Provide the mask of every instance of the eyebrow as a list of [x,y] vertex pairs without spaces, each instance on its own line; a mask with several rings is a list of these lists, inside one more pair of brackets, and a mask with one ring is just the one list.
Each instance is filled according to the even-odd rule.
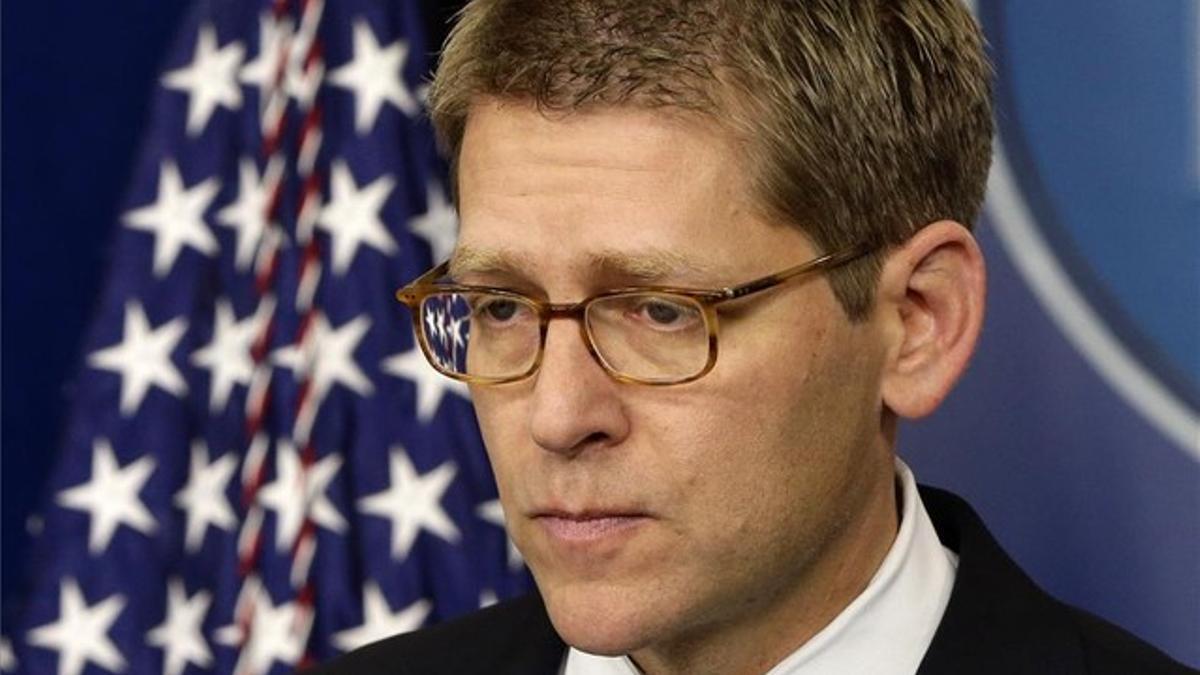
[[645,283],[660,282],[664,280],[690,279],[697,281],[714,278],[718,271],[706,262],[693,259],[671,250],[653,249],[636,253],[614,250],[604,250],[589,255],[588,265],[603,275]]
[[[613,249],[604,249],[587,255],[585,266],[600,276],[634,284],[646,284],[668,280],[692,280],[697,282],[719,278],[721,272],[712,265],[666,249],[653,249],[635,252]],[[530,281],[530,271],[536,268],[534,257],[516,251],[487,249],[463,246],[456,250],[450,261],[449,274],[452,278],[460,278],[467,275],[504,276]]]
[[532,266],[533,259],[529,256],[514,251],[485,249],[459,245],[454,251],[449,261],[448,275],[453,278],[459,278],[468,275],[485,275],[524,276],[524,272]]

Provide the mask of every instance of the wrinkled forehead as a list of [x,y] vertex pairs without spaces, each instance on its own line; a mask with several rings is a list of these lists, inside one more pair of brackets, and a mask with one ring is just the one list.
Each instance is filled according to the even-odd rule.
[[[733,188],[742,181],[730,182],[729,177],[745,175],[742,150],[735,137],[707,115],[671,108],[649,108],[638,106],[590,106],[569,111],[547,111],[524,99],[480,97],[471,105],[458,160],[459,179],[469,184],[460,188],[460,197],[471,197],[469,181],[482,173],[502,171],[511,183],[527,176],[517,170],[534,165],[556,169],[554,174],[538,174],[535,181],[512,187],[527,190],[561,189],[571,184],[567,181],[586,170],[605,179],[608,189],[621,189],[622,177],[638,186],[652,180],[672,179],[670,187],[705,187],[705,183]],[[553,183],[555,176],[565,180]]]
[[480,105],[472,112],[458,165],[460,240],[452,262],[452,275],[517,277],[584,275],[634,283],[711,283],[741,276],[755,257],[770,249],[767,228],[750,201],[741,157],[729,136],[716,126],[667,112],[625,107],[605,108],[567,114],[545,114],[530,106],[505,101]]

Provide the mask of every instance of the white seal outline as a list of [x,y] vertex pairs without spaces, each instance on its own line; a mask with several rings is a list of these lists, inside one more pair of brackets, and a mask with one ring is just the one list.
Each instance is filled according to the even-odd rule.
[[[1003,133],[998,131],[993,146],[993,164],[988,178],[987,197],[984,208],[1007,256],[1044,310],[1067,340],[1122,399],[1165,436],[1178,445],[1195,460],[1200,462],[1200,417],[1144,367],[1141,363],[1109,329],[1088,302],[1059,263],[1051,248],[1035,224],[1036,220],[1017,183],[1003,143]],[[964,0],[978,20],[978,0]]]

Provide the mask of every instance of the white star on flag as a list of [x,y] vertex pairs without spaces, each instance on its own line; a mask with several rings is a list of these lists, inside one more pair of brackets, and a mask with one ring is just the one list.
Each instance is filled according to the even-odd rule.
[[189,663],[201,668],[208,668],[212,663],[212,654],[203,636],[202,625],[212,599],[209,591],[201,590],[188,599],[182,579],[172,578],[168,585],[166,615],[162,623],[148,632],[146,639],[148,644],[162,649],[164,653],[162,671],[164,675],[181,675]]
[[448,312],[444,312],[439,310],[435,314],[438,327],[436,333],[441,340],[453,339],[449,332],[450,326],[448,319]]
[[259,494],[262,504],[276,512],[276,543],[279,551],[290,550],[299,534],[306,515],[317,525],[335,532],[344,531],[346,522],[325,493],[342,464],[341,457],[332,454],[322,458],[305,471],[300,456],[293,444],[286,441],[279,441],[277,451],[276,474],[275,481],[263,487]]
[[154,203],[129,211],[122,218],[128,228],[149,232],[155,237],[152,269],[156,277],[163,278],[172,269],[182,248],[186,245],[207,256],[217,254],[219,247],[216,239],[205,223],[203,214],[219,190],[219,181],[213,176],[186,190],[176,163],[168,160],[162,163],[158,184],[158,193]]
[[480,593],[479,602],[479,608],[481,609],[489,607],[496,604],[498,601],[495,591],[491,589],[485,589]]
[[185,533],[185,549],[189,552],[199,551],[209,525],[222,530],[233,531],[239,523],[226,495],[227,486],[237,467],[238,460],[234,453],[228,453],[210,463],[208,459],[208,449],[204,441],[197,440],[192,443],[188,482],[175,496],[174,503],[185,511],[186,522]]
[[477,515],[484,520],[493,524],[505,531],[507,546],[508,565],[511,570],[517,570],[524,564],[524,560],[519,550],[507,533],[505,514],[499,498],[491,501],[480,504],[476,510]]
[[259,306],[259,311],[238,322],[229,300],[221,299],[216,302],[212,339],[207,345],[193,352],[190,358],[192,364],[210,370],[210,410],[215,413],[223,409],[235,384],[247,385],[253,376],[255,365],[252,353],[254,341],[273,312],[274,304],[268,297]]
[[361,135],[368,133],[374,126],[383,103],[390,102],[410,118],[419,114],[419,107],[405,84],[403,72],[409,49],[407,42],[398,39],[386,48],[381,47],[369,25],[361,20],[355,20],[353,27],[353,57],[349,62],[330,73],[329,82],[334,85],[352,90],[355,97],[356,119],[356,131]]
[[244,639],[242,628],[236,622],[217,630],[216,639],[219,644],[241,649],[233,672],[242,675],[266,675],[276,660],[290,667],[296,665],[303,655],[311,625],[312,614],[295,602],[289,602],[275,607],[265,589],[259,592],[253,603],[253,614],[248,639]]
[[344,651],[349,651],[393,635],[410,632],[420,627],[432,609],[431,603],[423,599],[417,601],[397,612],[393,613],[382,591],[376,582],[368,580],[363,590],[363,623],[357,627],[340,631],[334,635],[332,641],[336,646]]
[[129,301],[125,308],[122,342],[88,355],[88,364],[95,368],[119,373],[121,377],[120,412],[126,417],[130,416],[139,408],[151,386],[155,386],[179,398],[187,392],[186,383],[171,360],[171,353],[188,328],[184,317],[178,317],[156,328],[152,328],[141,304]]
[[395,254],[398,250],[398,246],[380,218],[379,212],[396,184],[394,178],[388,175],[381,176],[359,190],[347,163],[339,161],[332,166],[330,183],[331,193],[329,200],[319,213],[316,223],[318,227],[327,231],[333,240],[332,260],[334,272],[339,275],[344,274],[349,268],[361,244],[365,244],[388,256]]
[[165,73],[162,79],[163,85],[168,88],[187,92],[189,98],[186,128],[189,135],[195,136],[201,133],[219,104],[233,111],[241,107],[242,93],[235,77],[244,57],[244,48],[240,43],[232,42],[218,50],[215,27],[206,24],[199,31],[195,47],[193,59],[188,66]]
[[236,234],[236,245],[235,264],[238,270],[247,270],[252,263],[258,247],[269,226],[267,211],[270,196],[253,160],[244,156],[239,163],[239,190],[237,200],[224,208],[216,216],[220,225],[234,229]]
[[422,423],[428,423],[436,413],[446,393],[452,393],[464,398],[469,398],[469,390],[465,383],[451,379],[437,372],[430,364],[418,347],[386,358],[380,366],[384,372],[410,380],[416,388],[417,408],[417,418]]
[[438,264],[448,259],[455,245],[458,229],[458,217],[453,205],[448,201],[442,188],[437,181],[430,181],[427,185],[426,209],[424,213],[409,220],[409,229],[427,241],[430,246],[434,263]]
[[361,315],[333,329],[324,316],[317,314],[309,330],[313,332],[310,339],[304,342],[305,348],[293,345],[276,350],[271,357],[275,364],[291,369],[297,376],[306,371],[311,379],[311,395],[318,407],[334,384],[340,384],[362,396],[370,395],[374,390],[371,382],[356,363],[353,354],[370,327],[371,321],[367,315]]
[[29,644],[59,652],[57,675],[80,675],[89,661],[112,672],[123,672],[127,665],[121,653],[106,634],[126,604],[126,598],[116,593],[93,605],[88,605],[79,585],[73,578],[65,578],[60,583],[59,616],[57,621],[31,630],[28,635]]
[[146,455],[122,467],[118,463],[112,447],[107,439],[97,438],[93,444],[91,476],[88,482],[60,491],[55,501],[63,507],[87,512],[89,516],[89,552],[96,556],[104,552],[117,528],[122,524],[149,536],[156,530],[157,522],[138,495],[153,471],[156,463],[152,456]]
[[455,346],[461,350],[466,346],[463,334],[463,328],[464,318],[459,317],[450,319],[447,329]]
[[425,318],[426,334],[436,342],[442,340],[441,330],[440,326],[444,321],[439,318],[442,314],[441,310],[435,310],[433,313],[425,312]]
[[17,666],[17,661],[13,653],[10,640],[6,637],[0,636],[0,672],[11,672],[15,670]]
[[394,559],[403,560],[408,556],[419,532],[424,529],[451,543],[456,543],[461,535],[453,520],[446,514],[440,502],[458,470],[451,461],[445,462],[426,474],[418,475],[404,448],[397,446],[392,448],[389,461],[390,486],[384,490],[359,499],[358,506],[361,512],[391,520],[392,530],[391,552]]
[[260,105],[265,104],[265,92],[274,86],[281,65],[285,66],[283,82],[285,91],[292,92],[298,77],[295,70],[280,62],[283,56],[285,46],[292,38],[293,24],[289,16],[277,21],[271,12],[264,12],[260,15],[259,30],[258,52],[254,60],[245,64],[239,72],[239,79],[242,83],[260,89]]

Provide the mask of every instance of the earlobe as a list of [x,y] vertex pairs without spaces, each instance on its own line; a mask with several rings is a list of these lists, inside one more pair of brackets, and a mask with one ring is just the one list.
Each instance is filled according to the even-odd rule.
[[885,263],[880,281],[879,311],[883,312],[890,348],[882,379],[883,405],[901,417],[918,418],[932,413],[965,370],[982,327],[986,290],[986,272],[979,247],[971,233],[960,224],[950,221],[939,221],[923,228],[906,243],[892,252]]

